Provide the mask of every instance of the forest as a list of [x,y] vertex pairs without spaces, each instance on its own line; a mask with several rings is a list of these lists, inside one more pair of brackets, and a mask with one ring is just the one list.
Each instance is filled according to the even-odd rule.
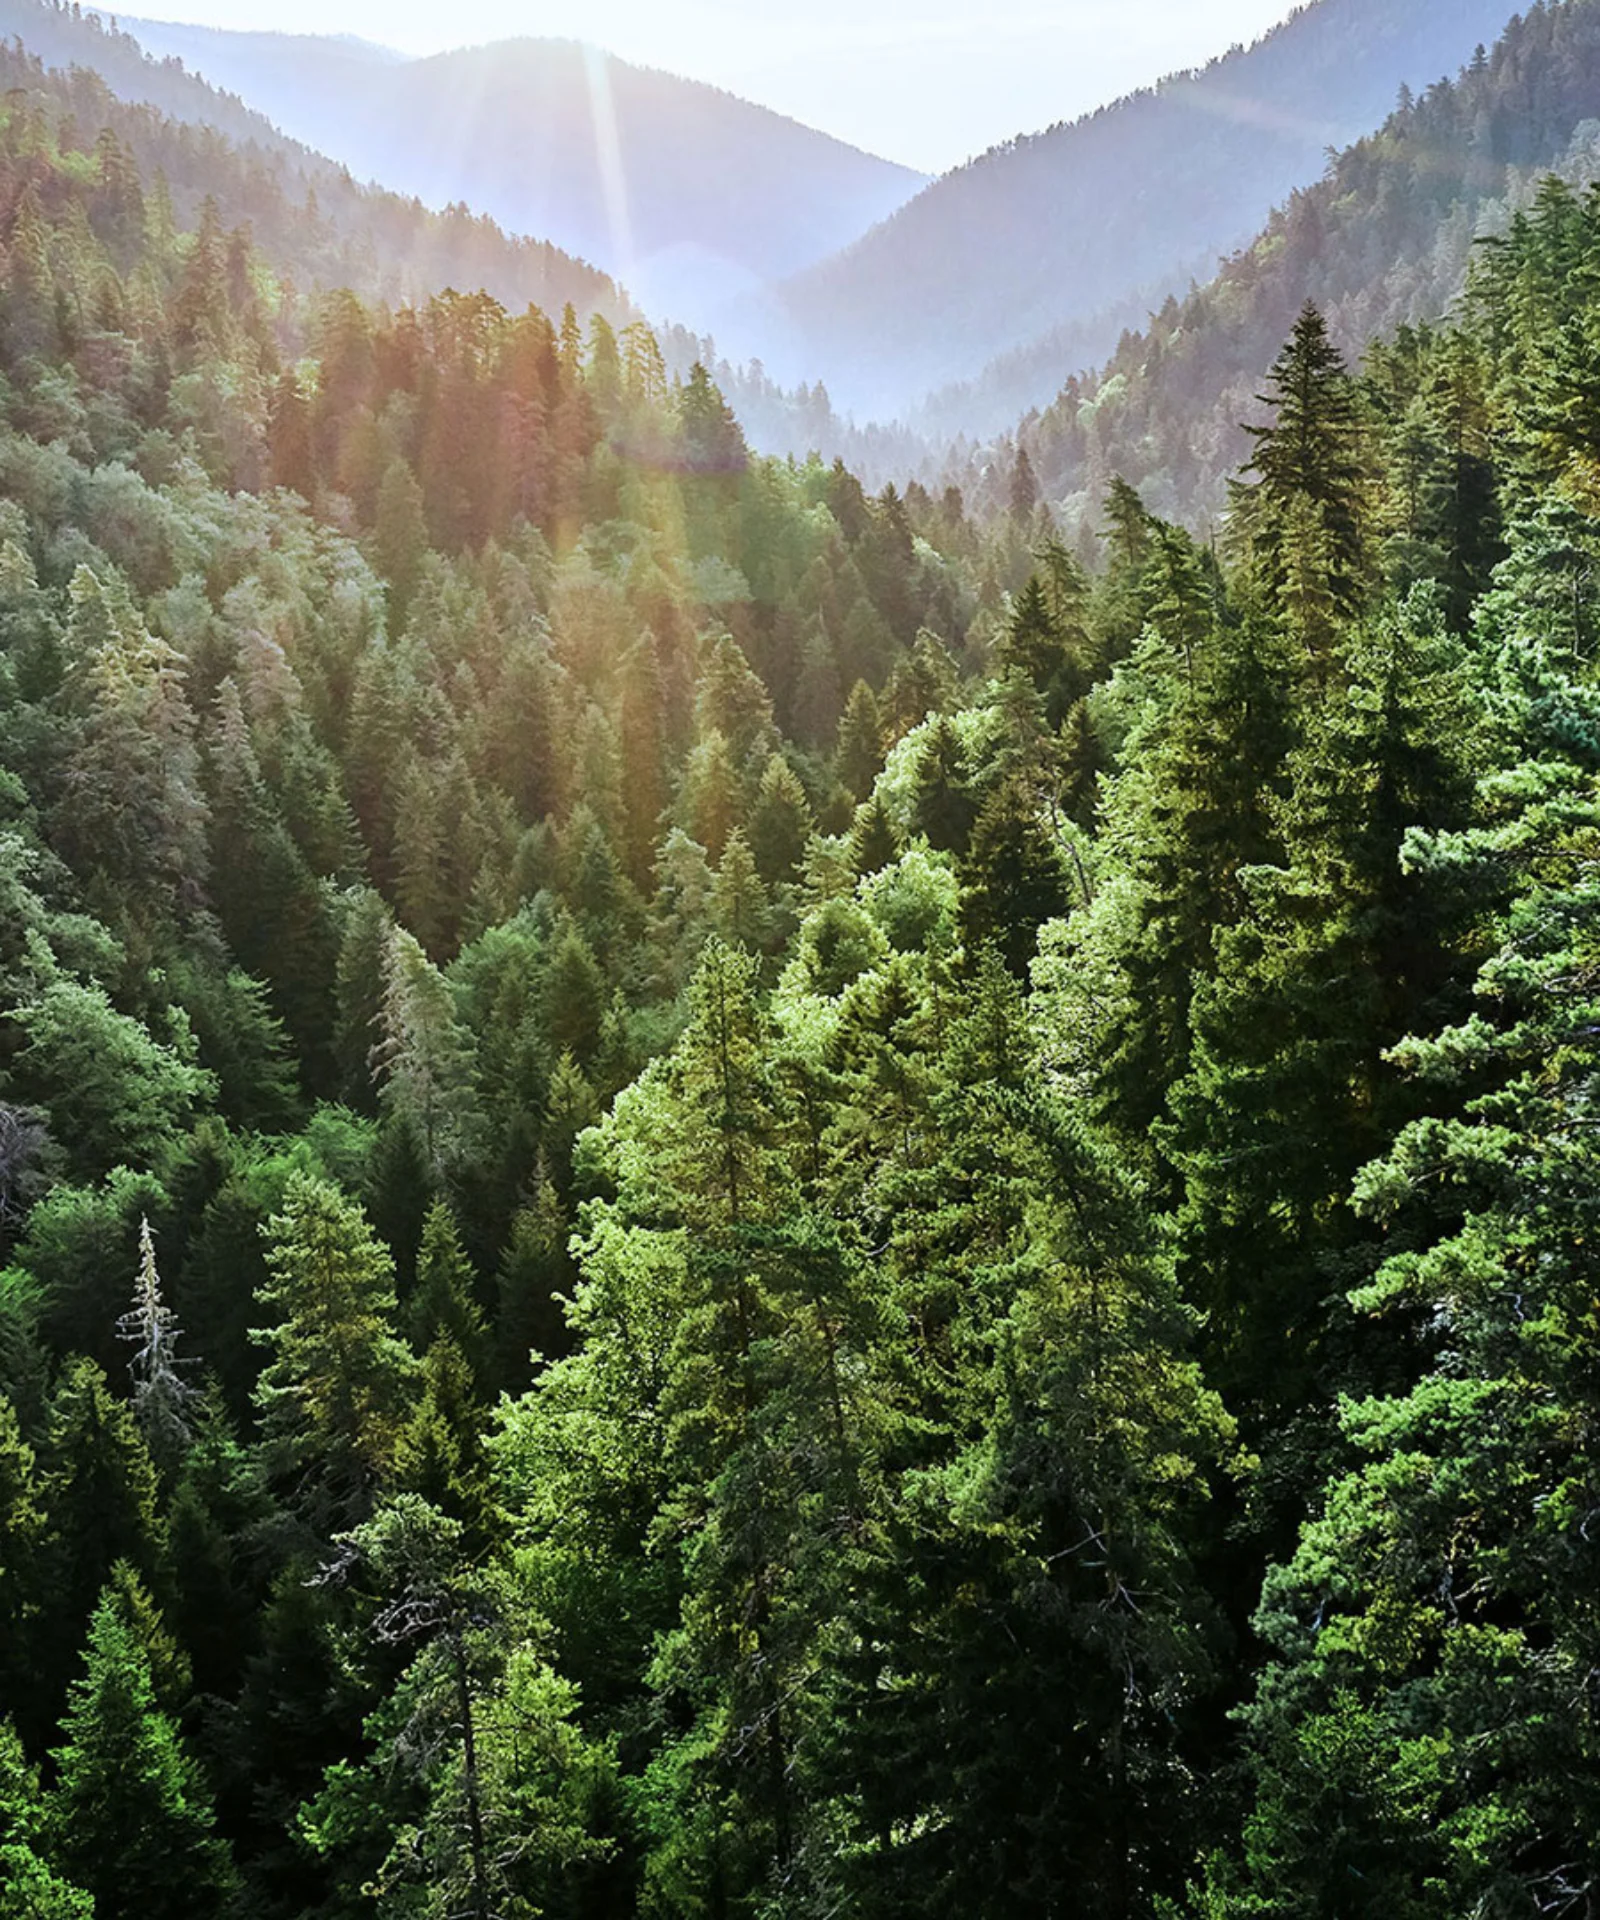
[[1165,519],[1117,472],[1069,538],[1023,449],[984,488],[863,486],[842,463],[761,457],[704,367],[674,371],[642,319],[385,283],[377,223],[410,217],[419,247],[505,246],[494,230],[355,194],[326,218],[272,162],[10,52],[0,122],[0,1904],[2,1920],[1222,1920],[1504,1920],[1600,1912],[1600,1318],[1592,1256],[1600,1209],[1600,188],[1545,177],[1476,254],[1448,321],[1396,324],[1353,360],[1307,302],[1262,352],[1216,538]]

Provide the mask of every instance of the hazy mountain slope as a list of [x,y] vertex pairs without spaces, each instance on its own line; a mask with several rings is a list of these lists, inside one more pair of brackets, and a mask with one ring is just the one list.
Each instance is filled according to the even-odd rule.
[[1212,283],[1166,305],[1142,333],[1128,335],[1100,374],[1070,381],[1043,415],[1024,423],[1021,436],[1047,494],[1069,519],[1095,516],[1108,479],[1118,474],[1141,488],[1153,510],[1204,526],[1226,506],[1226,478],[1248,455],[1250,442],[1239,423],[1262,415],[1255,394],[1305,300],[1315,300],[1350,357],[1399,326],[1443,317],[1462,289],[1476,242],[1504,228],[1550,170],[1584,184],[1600,179],[1600,0],[1565,0],[1516,18],[1485,60],[1398,110],[1379,131],[1338,155],[1319,184],[1290,198],[1253,245],[1229,260]]
[[558,315],[566,303],[624,322],[638,314],[610,277],[546,242],[510,237],[491,221],[458,208],[440,215],[392,192],[359,186],[347,170],[283,135],[263,117],[170,62],[151,60],[131,37],[37,0],[0,0],[0,78],[7,88],[37,84],[45,67],[76,70],[66,85],[80,127],[113,126],[145,170],[164,172],[181,217],[188,219],[200,194],[211,192],[225,227],[249,222],[265,246],[294,273],[302,288],[349,286],[367,299],[420,300],[448,286],[485,289],[515,311],[532,303]]
[[0,37],[19,40],[48,67],[63,69],[76,65],[94,70],[118,98],[147,102],[178,119],[206,122],[236,140],[271,143],[275,131],[239,99],[205,86],[174,60],[154,58],[130,35],[106,24],[97,16],[48,0],[0,0]]
[[[994,358],[1058,328],[1115,310],[1140,289],[1182,289],[1194,260],[1210,249],[1214,258],[1249,239],[1274,204],[1321,174],[1326,148],[1356,139],[1383,119],[1403,82],[1422,86],[1463,64],[1478,42],[1494,40],[1512,10],[1510,0],[1316,0],[1258,43],[1081,120],[994,150],[936,182],[880,228],[784,289],[794,335],[781,369],[786,377],[825,377],[836,400],[878,413],[901,410],[931,389],[974,376]],[[1115,344],[1115,330],[1083,341],[1087,363]]]
[[[33,0],[0,0],[0,41],[23,41],[0,54],[0,83],[39,89],[47,67],[58,71],[48,97],[70,99],[80,128],[112,124],[143,167],[165,172],[180,220],[192,224],[202,193],[212,192],[224,227],[250,222],[259,240],[292,272],[303,292],[347,285],[369,300],[421,302],[446,287],[487,290],[514,311],[533,303],[556,316],[569,301],[583,317],[600,312],[620,325],[642,314],[609,276],[544,241],[510,237],[492,221],[458,206],[436,214],[409,197],[358,185],[348,170],[283,134],[259,113],[185,69],[176,56],[153,57],[127,33],[107,28],[96,16]],[[762,376],[723,362],[716,368],[719,380],[761,449],[859,455],[865,469],[885,480],[927,460],[926,448],[904,432],[857,431],[803,395],[780,395]],[[219,36],[226,40],[259,40],[274,56],[313,45],[334,60],[393,59],[387,50],[348,40],[296,41],[287,36]],[[685,377],[695,358],[715,359],[713,343],[671,326],[659,330],[670,370]]]
[[136,22],[131,27],[152,50],[181,57],[216,83],[238,92],[289,132],[348,164],[356,173],[440,207],[460,200],[516,231],[535,233],[614,271],[651,310],[705,325],[728,294],[793,273],[840,249],[901,205],[924,184],[924,177],[706,85],[634,66],[569,41],[520,39],[413,62],[353,43]]

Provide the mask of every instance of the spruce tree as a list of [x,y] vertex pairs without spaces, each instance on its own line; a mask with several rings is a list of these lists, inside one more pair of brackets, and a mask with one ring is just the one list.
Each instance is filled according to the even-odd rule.
[[213,1833],[213,1817],[203,1779],[183,1747],[176,1725],[156,1704],[147,1657],[108,1592],[91,1619],[81,1677],[74,1682],[55,1760],[57,1777],[47,1804],[47,1828],[55,1855],[73,1878],[93,1895],[97,1920],[196,1920],[224,1909],[236,1883],[227,1849]]
[[1314,654],[1328,646],[1334,623],[1357,612],[1369,597],[1372,581],[1368,453],[1357,391],[1316,307],[1308,303],[1271,371],[1262,403],[1276,410],[1271,425],[1247,427],[1256,449],[1244,472],[1252,478],[1233,487],[1233,513],[1254,574],[1271,606],[1284,615]]
[[358,1209],[327,1183],[297,1173],[289,1183],[282,1210],[262,1228],[271,1278],[258,1303],[275,1317],[256,1337],[271,1354],[254,1393],[266,1438],[281,1475],[297,1487],[313,1513],[359,1507],[392,1459],[414,1378],[416,1362],[392,1329],[396,1307],[393,1260]]

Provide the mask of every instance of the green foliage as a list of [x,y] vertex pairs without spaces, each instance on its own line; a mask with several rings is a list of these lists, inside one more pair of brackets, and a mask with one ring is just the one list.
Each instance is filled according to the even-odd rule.
[[224,1908],[236,1881],[226,1848],[213,1834],[213,1816],[199,1771],[184,1749],[174,1722],[156,1706],[147,1657],[109,1595],[100,1602],[90,1623],[82,1676],[74,1682],[56,1760],[57,1780],[47,1802],[46,1825],[54,1853],[93,1897],[96,1916],[179,1920],[203,1902],[212,1912]]
[[[1412,1121],[1357,1185],[1362,1208],[1413,1240],[1354,1299],[1359,1310],[1423,1330],[1419,1368],[1401,1390],[1342,1404],[1350,1468],[1330,1480],[1323,1512],[1265,1586],[1259,1623],[1275,1654],[1250,1713],[1261,1785],[1248,1840],[1253,1883],[1273,1889],[1271,1911],[1315,1911],[1327,1876],[1362,1871],[1378,1903],[1421,1914],[1514,1908],[1545,1888],[1571,1899],[1600,1833],[1593,1796],[1590,1722],[1579,1679],[1594,1646],[1588,1561],[1587,1360],[1593,1313],[1582,1250],[1592,1229],[1591,1146],[1583,1119],[1593,1075],[1589,989],[1592,936],[1587,855],[1598,829],[1590,687],[1513,656],[1504,695],[1521,720],[1523,766],[1489,775],[1480,794],[1485,825],[1408,837],[1406,867],[1427,876],[1463,874],[1507,894],[1467,1018],[1403,1040],[1394,1058],[1426,1087],[1427,1116]],[[1336,1854],[1310,1858],[1303,1837],[1325,1826],[1329,1800],[1341,1804]]]
[[[968,497],[755,455],[710,369],[617,309],[508,312],[474,270],[419,284],[428,261],[490,262],[522,291],[561,275],[464,218],[403,212],[274,147],[249,156],[0,47],[0,203],[8,208],[0,358],[0,1561],[0,1912],[104,1914],[822,1916],[1508,1915],[1583,1906],[1594,1874],[1593,1147],[1600,407],[1600,196],[1507,173],[1563,138],[1596,8],[1532,9],[1500,56],[1401,112],[1193,299],[986,461]],[[1511,195],[1452,324],[1402,328],[1349,372],[1336,343],[1459,262],[1481,187]],[[1317,221],[1343,274],[1466,193],[1433,266],[1299,318]],[[1195,421],[1184,380],[1231,420],[1263,378],[1271,412],[1217,542],[1161,517],[1244,444]],[[1471,119],[1481,175],[1434,165]]]
[[165,1587],[167,1535],[160,1511],[158,1476],[128,1403],[112,1395],[106,1376],[90,1360],[69,1361],[52,1398],[42,1460],[41,1505],[47,1517],[33,1627],[25,1642],[33,1651],[32,1669],[21,1697],[34,1714],[55,1715],[88,1620],[117,1564],[125,1564],[159,1589]]
[[1261,398],[1277,413],[1271,426],[1250,428],[1256,449],[1246,471],[1254,480],[1234,489],[1234,521],[1248,553],[1251,572],[1270,605],[1285,617],[1291,631],[1314,654],[1325,649],[1336,622],[1359,611],[1371,575],[1365,493],[1366,469],[1357,394],[1318,309],[1308,303],[1269,377],[1269,393]]
[[193,1040],[181,1015],[175,1019],[170,1039],[164,1044],[138,1022],[118,1012],[102,989],[59,978],[11,1016],[28,1041],[12,1068],[18,1091],[46,1114],[56,1135],[68,1145],[73,1169],[91,1179],[119,1165],[155,1167],[177,1142],[181,1129],[216,1086],[215,1079],[195,1062]]
[[92,1894],[72,1885],[55,1873],[37,1849],[42,1824],[40,1788],[36,1771],[29,1766],[12,1724],[0,1721],[0,1915],[5,1920],[93,1920],[94,1904]]
[[283,1210],[264,1225],[270,1282],[259,1295],[260,1305],[275,1312],[277,1321],[258,1336],[271,1355],[255,1390],[265,1432],[280,1457],[282,1472],[319,1489],[337,1508],[359,1500],[392,1463],[415,1367],[414,1359],[392,1330],[395,1302],[393,1260],[357,1208],[326,1183],[296,1174],[286,1192]]
[[362,1892],[376,1899],[378,1912],[448,1919],[457,1913],[532,1916],[548,1910],[574,1866],[604,1850],[585,1825],[606,1756],[588,1751],[573,1721],[577,1693],[541,1659],[539,1621],[527,1614],[527,1597],[470,1569],[459,1526],[415,1495],[401,1495],[344,1540],[347,1573],[373,1585],[382,1602],[372,1627],[377,1639],[407,1650],[410,1664],[366,1729],[374,1751],[364,1768],[345,1763],[331,1770],[322,1792],[302,1815],[302,1829],[313,1847],[344,1862],[370,1847],[379,1860]]

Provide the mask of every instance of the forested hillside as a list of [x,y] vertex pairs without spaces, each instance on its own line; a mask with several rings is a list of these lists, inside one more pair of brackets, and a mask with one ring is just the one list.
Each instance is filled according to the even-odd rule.
[[376,264],[333,286],[351,230],[298,218],[271,165],[10,56],[0,126],[0,1913],[36,1920],[626,1920],[1057,1920],[1433,1920],[1587,1912],[1600,1887],[1595,1713],[1596,854],[1600,852],[1600,191],[1547,181],[1479,262],[1456,321],[1395,331],[1353,372],[1309,303],[1261,355],[1224,538],[1199,540],[1111,479],[1092,573],[1071,555],[1019,456],[991,513],[915,485],[868,494],[843,466],[761,460],[702,368],[675,379],[643,324],[441,289],[407,303]]
[[840,249],[896,210],[925,183],[925,178],[711,86],[633,65],[574,40],[518,39],[412,60],[314,37],[228,32],[143,21],[126,23],[155,54],[179,56],[211,82],[237,93],[287,131],[370,178],[438,207],[463,201],[514,232],[537,235],[611,270],[654,315],[713,328],[728,299],[805,268]]
[[270,252],[275,272],[305,292],[348,286],[370,300],[417,300],[446,287],[483,288],[510,305],[541,304],[554,312],[569,302],[621,324],[637,316],[624,295],[606,275],[539,239],[509,237],[490,221],[460,206],[439,214],[395,193],[357,185],[346,170],[283,137],[264,119],[180,70],[150,61],[130,38],[86,16],[37,0],[0,0],[0,19],[14,24],[18,38],[0,44],[0,82],[7,92],[48,90],[52,120],[63,115],[90,134],[110,127],[156,197],[164,186],[178,215],[188,224],[204,195],[212,196],[225,225],[250,225]]
[[[369,300],[423,300],[443,288],[485,290],[513,309],[531,302],[554,314],[570,302],[584,315],[599,311],[618,327],[641,317],[626,288],[551,244],[547,233],[518,238],[462,204],[437,213],[393,192],[358,186],[345,168],[291,140],[231,94],[220,92],[172,58],[153,60],[129,35],[55,0],[0,0],[0,27],[9,28],[23,47],[0,45],[0,72],[8,86],[43,84],[43,68],[72,79],[73,113],[86,124],[113,126],[148,176],[168,177],[180,216],[189,220],[206,190],[214,195],[224,224],[252,221],[277,267],[302,293],[347,286]],[[670,371],[686,375],[697,361],[716,364],[720,385],[736,400],[751,443],[767,451],[841,455],[883,481],[937,464],[925,440],[902,428],[853,421],[836,413],[821,382],[780,388],[759,369],[718,359],[713,339],[674,322],[656,329]]]
[[[1245,429],[1261,374],[1305,298],[1317,300],[1340,347],[1352,357],[1404,326],[1443,319],[1463,291],[1474,254],[1501,241],[1552,171],[1581,187],[1595,176],[1600,148],[1600,8],[1590,0],[1540,0],[1460,76],[1405,100],[1380,131],[1336,156],[1322,182],[1289,198],[1255,242],[1182,301],[1170,298],[1142,332],[1128,332],[1103,370],[1068,382],[1050,408],[1025,422],[1021,436],[1043,487],[1070,523],[1092,516],[1112,475],[1139,485],[1156,508],[1191,525],[1216,524],[1226,507],[1228,477],[1249,450]],[[939,418],[948,429],[961,416],[965,402],[954,394]]]
[[1081,120],[1013,141],[942,177],[881,227],[784,289],[798,342],[765,355],[789,379],[825,377],[835,397],[864,417],[896,417],[935,389],[977,377],[995,360],[1067,327],[1081,359],[1064,363],[1046,352],[1043,381],[1029,379],[1029,361],[1011,368],[1012,414],[1044,400],[1064,376],[1096,361],[1114,346],[1129,301],[1155,304],[1252,237],[1275,204],[1319,178],[1327,151],[1367,134],[1390,110],[1402,84],[1425,87],[1498,38],[1513,10],[1508,0],[1313,0],[1251,48],[1239,48],[1196,73],[1179,74]]

